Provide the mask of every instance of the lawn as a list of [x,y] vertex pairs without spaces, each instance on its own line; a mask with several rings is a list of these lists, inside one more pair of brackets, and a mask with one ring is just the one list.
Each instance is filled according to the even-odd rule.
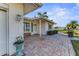
[[59,30],[57,31],[62,32],[66,34],[67,34],[68,31],[66,30]]
[[76,53],[76,56],[79,56],[79,40],[71,40],[73,47]]
[[[74,30],[74,37],[78,37],[79,39],[79,30]],[[58,31],[63,33],[66,34],[67,34],[68,31],[66,30],[58,30]]]

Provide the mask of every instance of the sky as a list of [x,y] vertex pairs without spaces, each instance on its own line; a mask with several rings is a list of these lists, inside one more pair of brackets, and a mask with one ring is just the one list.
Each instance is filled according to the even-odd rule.
[[26,17],[30,17],[31,18],[37,15],[38,12],[43,13],[43,12],[47,12],[47,16],[48,15],[50,20],[52,20],[57,24],[54,26],[65,27],[70,21],[75,20],[79,23],[79,4],[73,3],[44,3],[43,6],[34,11],[33,11],[30,13],[26,15]]

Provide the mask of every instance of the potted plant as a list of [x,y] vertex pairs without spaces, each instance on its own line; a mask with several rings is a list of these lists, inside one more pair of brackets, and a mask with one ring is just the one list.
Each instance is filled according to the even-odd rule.
[[22,36],[19,36],[15,39],[17,39],[15,43],[14,41],[14,44],[16,48],[16,55],[20,55],[20,53],[22,49],[23,43],[25,41],[21,40],[23,39]]

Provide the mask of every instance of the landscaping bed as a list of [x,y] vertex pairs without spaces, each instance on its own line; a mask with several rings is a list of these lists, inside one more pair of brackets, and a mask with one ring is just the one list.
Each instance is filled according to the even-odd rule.
[[79,56],[79,40],[71,40],[73,47],[76,53],[76,56]]

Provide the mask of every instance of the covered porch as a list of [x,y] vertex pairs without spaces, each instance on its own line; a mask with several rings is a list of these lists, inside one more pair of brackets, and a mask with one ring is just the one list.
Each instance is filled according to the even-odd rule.
[[29,35],[37,34],[41,35],[39,36],[46,35],[46,32],[49,30],[53,29],[53,25],[52,21],[50,22],[42,18],[38,18],[34,19],[25,19],[24,22],[24,33],[28,34],[29,33],[31,34]]

